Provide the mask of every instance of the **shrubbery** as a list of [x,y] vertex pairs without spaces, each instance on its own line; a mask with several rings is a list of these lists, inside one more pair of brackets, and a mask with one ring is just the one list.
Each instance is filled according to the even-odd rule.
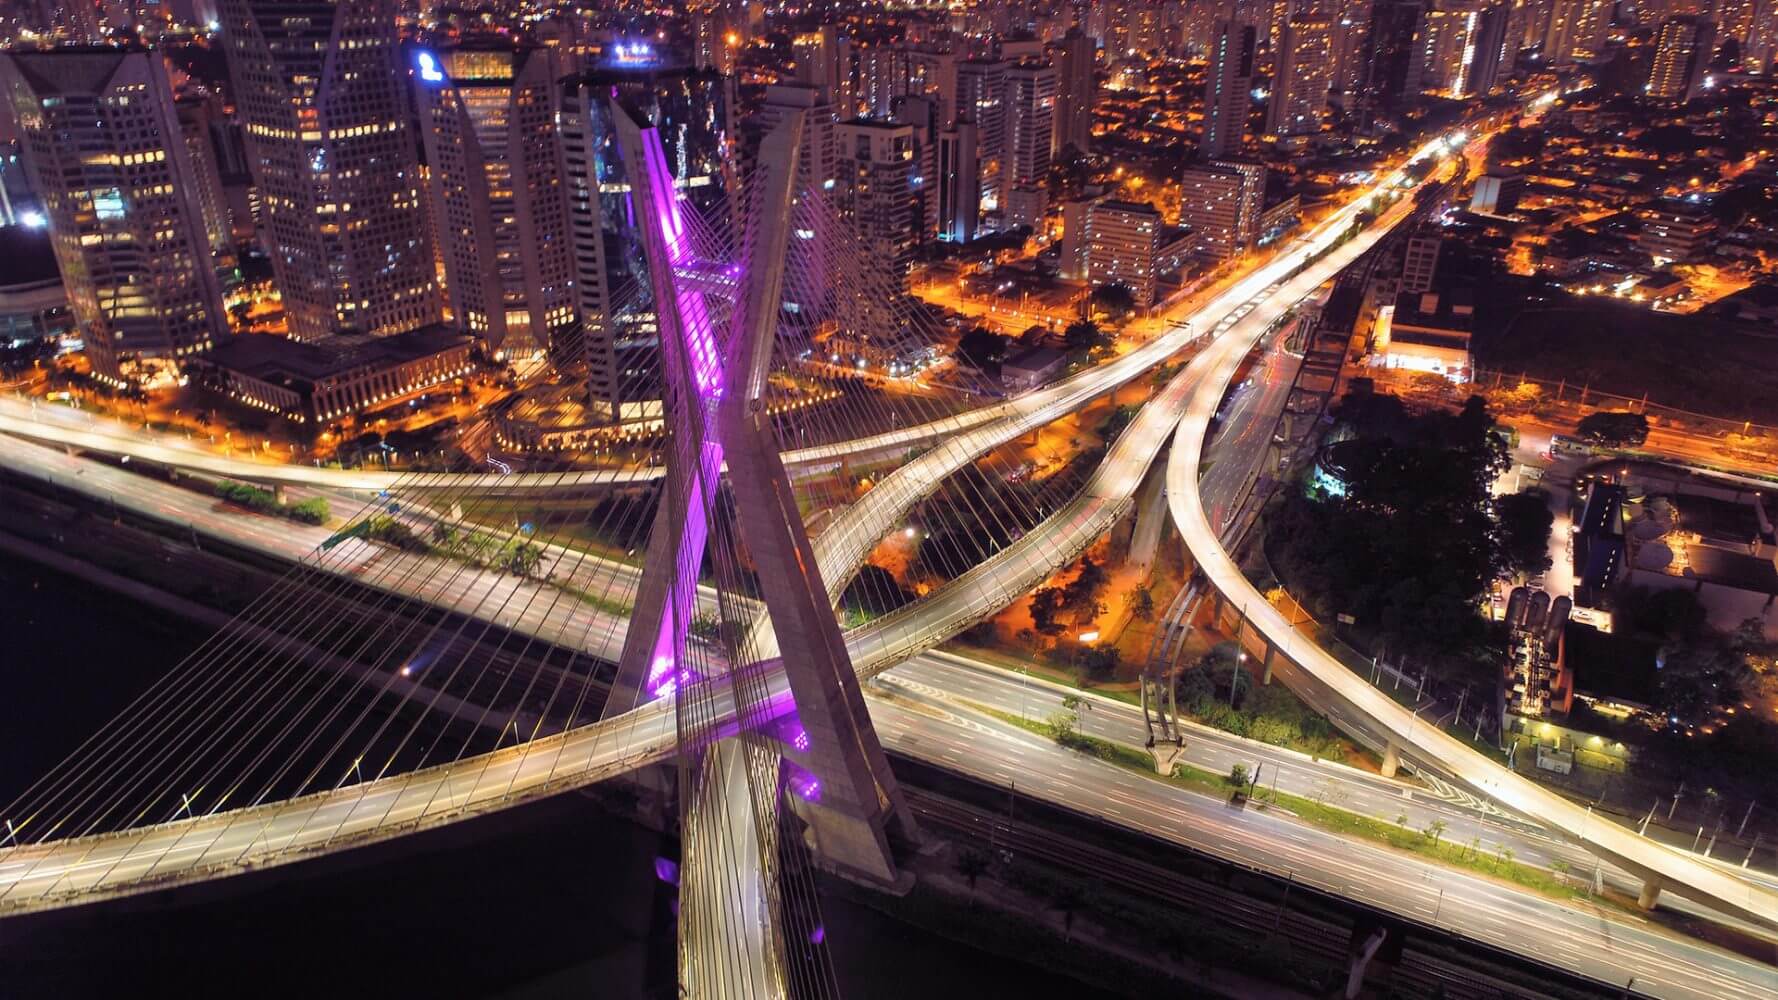
[[215,488],[218,496],[226,501],[259,513],[281,516],[303,523],[315,525],[325,524],[330,515],[330,507],[326,498],[314,497],[291,504],[280,503],[273,491],[241,483],[223,480],[217,483]]

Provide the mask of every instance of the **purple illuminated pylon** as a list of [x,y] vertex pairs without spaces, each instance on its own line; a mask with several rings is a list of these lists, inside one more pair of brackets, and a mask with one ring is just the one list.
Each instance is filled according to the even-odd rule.
[[[670,274],[658,276],[655,287],[672,286],[672,310],[679,322],[661,324],[666,377],[679,392],[681,406],[699,408],[696,417],[705,429],[695,470],[687,477],[685,523],[675,561],[669,611],[663,615],[649,662],[645,691],[651,699],[673,693],[691,678],[679,664],[695,612],[696,584],[708,534],[707,514],[714,497],[723,462],[723,450],[715,435],[716,405],[723,393],[723,370],[714,324],[702,295],[677,283]],[[658,129],[640,131],[644,180],[650,203],[645,207],[632,204],[638,224],[658,226],[669,272],[692,261],[690,241]],[[692,386],[680,385],[688,372]],[[671,429],[682,433],[690,428],[680,425]]]

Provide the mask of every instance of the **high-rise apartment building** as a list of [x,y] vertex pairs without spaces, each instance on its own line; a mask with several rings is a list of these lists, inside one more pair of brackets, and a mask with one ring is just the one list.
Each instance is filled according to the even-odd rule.
[[1330,89],[1340,95],[1344,106],[1349,107],[1367,90],[1372,79],[1372,57],[1374,53],[1371,40],[1372,0],[1341,0],[1335,7],[1332,43]]
[[1214,161],[1209,164],[1187,168],[1182,177],[1180,223],[1193,229],[1197,253],[1218,259],[1228,258],[1244,251],[1259,236],[1259,222],[1264,200],[1266,169],[1261,164],[1231,161]]
[[1070,146],[1083,153],[1091,151],[1093,112],[1097,97],[1095,69],[1095,47],[1091,38],[1076,30],[1070,30],[1060,41],[1051,46],[1051,58],[1058,71],[1055,123],[1053,144],[1056,153]]
[[95,375],[113,384],[152,381],[165,367],[151,359],[170,359],[172,364],[211,347],[228,336],[220,285],[211,254],[210,235],[218,224],[205,219],[200,171],[214,165],[194,162],[178,114],[166,64],[159,53],[132,48],[66,48],[39,52],[19,52],[1,57],[8,101],[17,116],[26,166],[39,196],[72,313]]
[[191,167],[190,181],[199,207],[199,216],[204,226],[210,261],[222,287],[226,290],[239,280],[238,259],[227,200],[223,185],[215,140],[223,114],[220,100],[213,94],[191,93],[175,98],[176,110]]
[[1422,293],[1431,290],[1436,273],[1442,238],[1434,231],[1420,230],[1410,237],[1405,248],[1401,283],[1403,292]]
[[1662,21],[1655,39],[1655,52],[1646,89],[1648,96],[1659,100],[1688,101],[1701,94],[1707,69],[1714,51],[1715,29],[1710,21],[1694,16],[1675,16]]
[[1008,225],[1040,229],[1048,207],[1048,175],[1051,157],[1058,76],[1054,67],[1040,61],[1025,59],[1011,66],[1006,72],[1006,129],[1002,168],[1005,191],[1003,214]]
[[1081,198],[1065,202],[1062,207],[1062,219],[1063,231],[1058,268],[1059,275],[1064,279],[1085,281],[1090,278],[1091,227],[1090,222],[1092,209],[1099,199],[1095,198]]
[[1248,114],[1255,56],[1256,32],[1252,25],[1221,18],[1212,27],[1204,104],[1205,121],[1199,147],[1201,156],[1210,159],[1222,158],[1240,150]]
[[957,101],[957,56],[946,48],[930,45],[910,45],[904,49],[907,77],[906,93],[911,96],[924,97],[933,101],[939,118],[935,125],[943,129],[955,121]]
[[1544,63],[1553,66],[1564,66],[1591,59],[1600,54],[1611,19],[1613,7],[1611,0],[1551,0],[1550,15],[1543,43]]
[[493,42],[469,44],[437,52],[417,49],[416,100],[430,175],[433,210],[447,277],[448,297],[457,326],[508,356],[522,357],[553,347],[558,354],[576,339],[577,306],[562,157],[554,119],[553,62],[547,49]]
[[939,134],[937,192],[939,238],[948,241],[966,243],[975,240],[980,216],[980,177],[977,127],[972,121],[960,120]]
[[1500,3],[1487,3],[1482,0],[1439,0],[1437,5],[1426,12],[1416,38],[1411,90],[1456,99],[1485,95],[1494,88],[1505,56],[1507,7]]
[[861,245],[870,260],[892,270],[903,281],[912,261],[918,217],[912,182],[916,175],[913,129],[910,125],[884,120],[856,119],[838,124],[836,137],[838,171],[837,200],[843,214],[850,220]]
[[936,100],[925,96],[907,95],[895,99],[892,120],[909,125],[912,129],[915,156],[914,176],[909,180],[917,205],[916,243],[924,244],[935,238],[938,231],[938,160],[939,156],[940,112]]
[[799,117],[802,121],[802,138],[798,148],[799,163],[798,192],[806,189],[831,190],[836,176],[835,113],[827,88],[812,84],[793,82],[769,85],[757,113],[760,135],[768,134],[786,119]]
[[756,134],[764,137],[789,120],[800,120],[802,129],[798,152],[798,168],[794,188],[795,209],[787,255],[786,303],[798,315],[810,320],[819,315],[827,289],[832,285],[830,256],[833,241],[826,223],[826,203],[835,196],[837,178],[836,116],[827,87],[808,83],[790,82],[768,86],[763,100],[755,116]]
[[1088,242],[1087,253],[1088,280],[1095,287],[1110,284],[1122,284],[1132,289],[1137,307],[1145,309],[1154,303],[1157,283],[1157,260],[1165,226],[1160,212],[1150,204],[1108,199],[1094,202],[1087,211]]
[[973,122],[977,132],[977,151],[980,176],[980,206],[984,213],[1000,212],[1004,199],[1003,157],[1006,137],[1006,95],[1007,63],[996,59],[971,59],[958,63],[956,119]]
[[1282,20],[1279,48],[1275,51],[1272,90],[1267,102],[1266,132],[1277,138],[1312,134],[1320,131],[1325,113],[1333,66],[1333,22],[1309,8]]
[[306,341],[336,332],[401,333],[435,323],[440,316],[431,248],[425,244],[416,146],[398,72],[395,3],[386,0],[222,0],[222,34],[262,206],[264,237],[292,336]]
[[607,58],[601,66],[562,83],[559,117],[590,405],[597,416],[615,422],[649,419],[659,398],[658,340],[649,275],[633,216],[629,185],[615,126],[617,114],[626,114],[644,126],[658,127],[669,166],[693,213],[720,231],[727,225],[734,185],[734,144],[732,78],[678,63],[637,44]]

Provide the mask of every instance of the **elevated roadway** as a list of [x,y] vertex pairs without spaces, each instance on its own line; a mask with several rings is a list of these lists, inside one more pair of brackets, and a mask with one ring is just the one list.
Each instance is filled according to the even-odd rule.
[[[245,807],[134,830],[12,848],[0,855],[0,914],[68,904],[249,870],[434,826],[592,782],[662,759],[673,752],[672,700],[666,698],[609,720],[479,757],[283,802]],[[1201,398],[1190,391],[1202,368],[1192,367],[1173,379],[1119,438],[1086,488],[1039,527],[926,599],[847,634],[854,667],[867,676],[930,648],[1012,601],[1077,556],[1126,511],[1145,470],[1166,441],[1187,403]],[[1353,260],[1379,234],[1380,226],[1340,246],[1364,205],[1354,202],[1275,259],[1217,296],[1225,319],[1216,323],[1223,340],[1252,342],[1278,313]],[[1054,420],[1083,401],[1135,377],[1197,335],[1178,325],[1142,350],[1001,406],[1031,410],[1019,420],[1000,420],[950,438],[966,443],[957,454],[978,454],[1017,435],[1029,420]],[[600,612],[547,600],[536,621],[526,617],[535,602],[523,602],[518,621],[495,622],[558,641],[603,635],[592,654],[612,657],[621,649],[622,621],[574,621]],[[857,519],[852,543],[834,546],[836,564],[853,563],[906,511],[905,501],[865,507],[875,514]],[[462,589],[426,598],[474,615],[493,589],[535,586],[519,580],[480,581],[472,574]],[[953,457],[906,478],[909,497],[927,493],[957,460]],[[1330,247],[1326,259],[1284,281]],[[82,447],[78,438],[57,442]]]
[[1267,655],[1283,657],[1318,683],[1308,694],[1312,704],[1334,716],[1356,716],[1366,729],[1388,741],[1386,757],[1397,754],[1450,777],[1508,810],[1572,840],[1643,880],[1642,905],[1651,907],[1662,890],[1668,888],[1721,911],[1769,927],[1778,927],[1778,893],[1753,885],[1701,859],[1645,838],[1589,811],[1507,769],[1405,709],[1301,633],[1249,582],[1223,547],[1200,494],[1203,452],[1211,421],[1237,369],[1258,340],[1258,330],[1233,330],[1214,341],[1188,365],[1194,384],[1168,460],[1167,497],[1170,513],[1194,563],[1212,588],[1237,609],[1268,646]]

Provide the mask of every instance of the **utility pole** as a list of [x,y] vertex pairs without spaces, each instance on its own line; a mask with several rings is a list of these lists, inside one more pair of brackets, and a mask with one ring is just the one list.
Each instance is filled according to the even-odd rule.
[[1638,835],[1645,835],[1650,821],[1658,808],[1658,796],[1651,808],[1638,828]]
[[1673,818],[1677,805],[1681,798],[1685,789],[1685,784],[1682,780],[1672,798],[1672,801],[1667,816],[1670,821]]
[[1741,837],[1744,833],[1745,828],[1749,821],[1757,803],[1757,799],[1750,802],[1742,821],[1739,825],[1736,834],[1737,838]]

